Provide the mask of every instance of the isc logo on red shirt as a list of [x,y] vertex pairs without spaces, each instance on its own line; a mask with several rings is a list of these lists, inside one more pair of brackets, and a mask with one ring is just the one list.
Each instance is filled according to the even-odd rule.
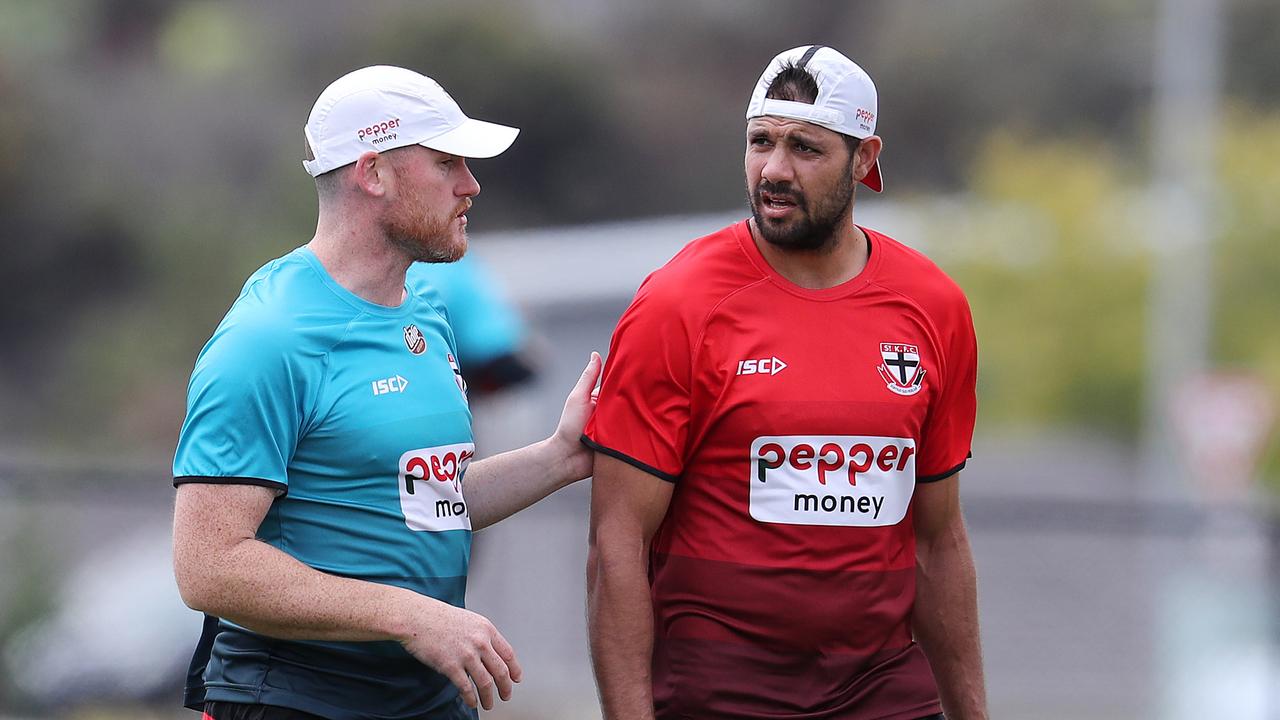
[[404,453],[399,460],[399,492],[402,510],[409,529],[421,531],[436,531],[471,528],[469,516],[462,492],[463,475],[474,453],[474,445],[470,442],[414,450]]
[[868,436],[765,436],[752,441],[750,458],[750,514],[755,520],[772,523],[844,526],[884,526],[897,524],[904,518],[915,487],[915,440],[911,438]]
[[787,364],[775,356],[774,357],[742,360],[738,362],[736,375],[750,375],[754,374],[773,375],[777,374],[787,367]]

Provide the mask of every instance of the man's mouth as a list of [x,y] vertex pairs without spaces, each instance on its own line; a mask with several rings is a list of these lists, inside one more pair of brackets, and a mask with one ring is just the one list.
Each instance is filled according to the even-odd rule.
[[799,205],[796,198],[792,195],[767,192],[759,193],[761,209],[771,216],[778,216],[786,214]]

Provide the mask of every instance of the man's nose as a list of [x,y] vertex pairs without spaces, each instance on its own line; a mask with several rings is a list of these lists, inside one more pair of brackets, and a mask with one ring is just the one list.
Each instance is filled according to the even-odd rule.
[[775,183],[793,180],[793,168],[788,154],[781,148],[774,147],[769,153],[761,170],[762,179]]
[[470,170],[463,159],[462,162],[463,175],[455,192],[459,197],[472,197],[477,196],[480,192],[481,188],[477,180]]

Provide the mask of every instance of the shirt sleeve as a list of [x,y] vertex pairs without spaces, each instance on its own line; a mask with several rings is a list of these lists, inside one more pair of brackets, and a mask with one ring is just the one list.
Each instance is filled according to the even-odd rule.
[[585,430],[583,441],[595,450],[613,456],[662,479],[675,482],[683,470],[689,432],[691,399],[690,393],[692,353],[690,329],[647,281],[620,320],[611,341],[597,406]]
[[255,484],[288,491],[287,467],[296,447],[304,418],[301,393],[307,385],[292,361],[288,332],[262,320],[243,322],[227,317],[198,357],[188,388],[187,410],[173,464],[174,485],[192,481],[234,484]]
[[918,482],[933,482],[947,478],[963,469],[970,454],[976,414],[976,386],[977,356],[976,339],[970,310],[967,302],[957,289],[958,296],[940,332],[944,353],[942,387],[930,407],[922,430],[921,445],[919,452]]

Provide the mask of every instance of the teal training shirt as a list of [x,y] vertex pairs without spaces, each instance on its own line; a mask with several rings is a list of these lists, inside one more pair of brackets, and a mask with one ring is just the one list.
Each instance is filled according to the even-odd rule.
[[[402,305],[390,308],[366,301],[339,285],[305,246],[271,262],[253,274],[196,361],[189,386],[187,412],[174,459],[174,485],[186,482],[256,484],[280,491],[258,530],[258,538],[324,573],[403,587],[463,607],[470,548],[470,521],[462,491],[464,472],[474,452],[470,413],[446,311],[432,288],[411,272]],[[267,638],[223,620],[210,624],[193,663],[188,705],[210,700],[280,705],[334,719],[456,717],[461,703],[451,682],[411,657],[397,642],[296,642]]]

